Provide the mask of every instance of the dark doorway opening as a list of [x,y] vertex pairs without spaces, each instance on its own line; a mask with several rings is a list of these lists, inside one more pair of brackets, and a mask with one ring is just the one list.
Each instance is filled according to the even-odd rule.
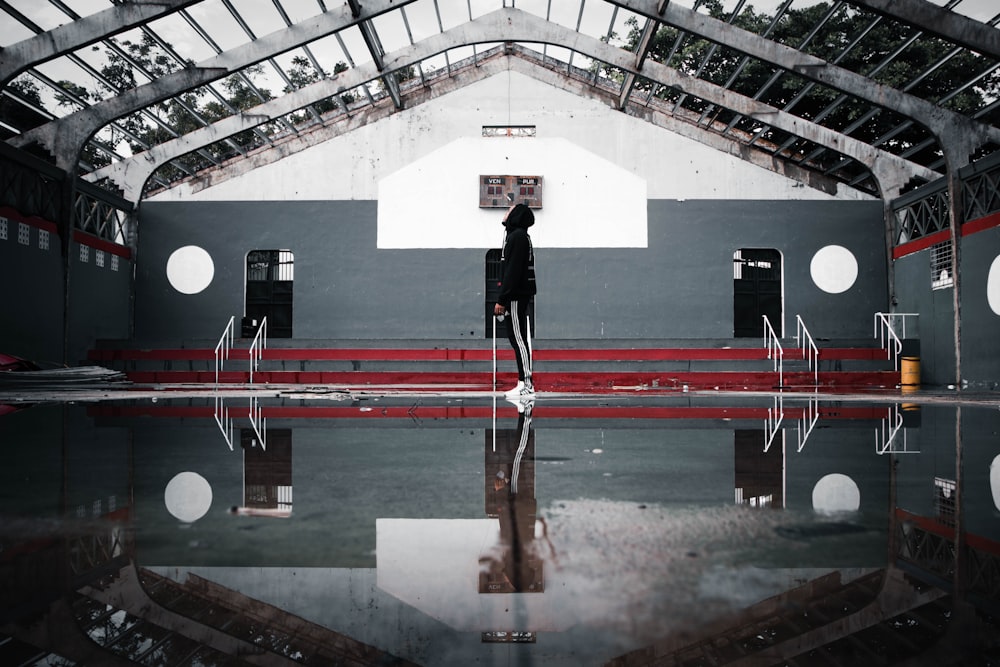
[[777,442],[765,452],[766,433],[762,430],[734,430],[735,486],[735,503],[760,508],[784,508],[784,456],[782,442]]
[[734,254],[734,313],[733,317],[734,337],[762,337],[764,333],[763,316],[767,317],[778,336],[782,335],[783,326],[782,315],[782,270],[780,253],[774,249],[739,249]]
[[293,274],[294,257],[292,252],[287,250],[254,250],[247,253],[246,266],[246,295],[243,337],[253,336],[265,316],[267,319],[267,336],[277,338],[292,338]]

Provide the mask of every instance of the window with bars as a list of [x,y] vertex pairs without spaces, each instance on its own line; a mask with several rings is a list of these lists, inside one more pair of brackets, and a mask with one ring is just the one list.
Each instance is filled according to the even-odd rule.
[[954,525],[955,521],[955,508],[956,510],[955,498],[956,482],[953,480],[937,477],[934,478],[935,493],[935,508],[938,519],[943,523],[947,525]]
[[931,248],[930,259],[931,284],[932,290],[945,289],[950,288],[953,284],[953,258],[951,241],[936,244]]

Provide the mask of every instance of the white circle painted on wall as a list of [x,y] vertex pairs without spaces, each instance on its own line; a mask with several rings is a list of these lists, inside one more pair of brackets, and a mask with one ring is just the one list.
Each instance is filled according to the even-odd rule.
[[167,485],[164,494],[164,499],[167,510],[178,520],[188,523],[196,521],[207,513],[212,503],[213,497],[211,486],[205,478],[195,472],[181,472],[174,476]]
[[214,276],[214,264],[210,255],[204,249],[193,245],[179,248],[170,255],[167,264],[166,271],[169,282],[178,291],[184,294],[196,294],[208,287]]
[[1000,255],[993,260],[989,270],[986,288],[989,307],[995,314],[1000,315]]
[[816,285],[825,292],[833,294],[838,294],[846,291],[854,285],[858,275],[858,264],[854,255],[847,249],[838,245],[830,245],[822,248],[813,256],[810,266],[811,277]]
[[1000,455],[997,455],[990,464],[989,477],[991,493],[995,508],[1000,512]]
[[813,508],[818,511],[832,513],[836,512],[857,511],[860,506],[860,492],[856,483],[848,476],[838,473],[833,473],[825,476],[816,483],[812,493]]

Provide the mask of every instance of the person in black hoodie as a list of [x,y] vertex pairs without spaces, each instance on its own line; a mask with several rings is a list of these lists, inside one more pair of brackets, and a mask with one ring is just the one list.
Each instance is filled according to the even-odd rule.
[[530,208],[522,203],[509,208],[502,222],[506,230],[501,258],[501,278],[500,291],[494,310],[495,316],[507,315],[510,319],[507,328],[508,337],[515,354],[518,372],[518,384],[504,395],[512,398],[530,398],[535,394],[532,379],[532,365],[528,316],[536,291],[533,247],[527,229],[534,224],[534,215]]

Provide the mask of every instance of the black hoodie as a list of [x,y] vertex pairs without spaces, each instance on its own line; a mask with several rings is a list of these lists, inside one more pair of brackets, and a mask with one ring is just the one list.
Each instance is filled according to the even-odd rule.
[[501,289],[497,302],[509,309],[510,301],[528,299],[536,294],[533,246],[527,228],[534,224],[534,215],[530,208],[523,204],[518,204],[510,211],[505,222],[506,232],[501,259]]

